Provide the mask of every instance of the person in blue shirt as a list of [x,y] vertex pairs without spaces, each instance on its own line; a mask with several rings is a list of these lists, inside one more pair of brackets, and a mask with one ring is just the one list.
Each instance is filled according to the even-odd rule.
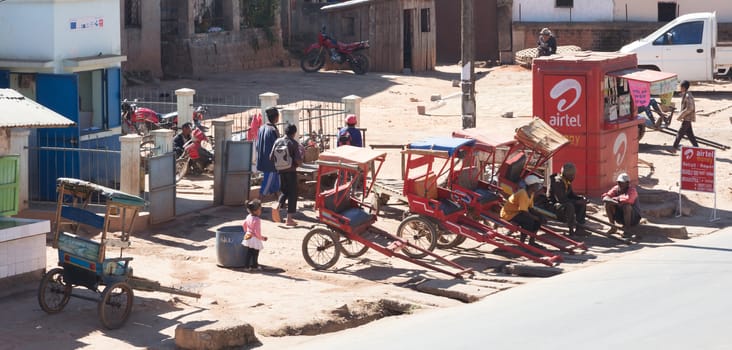
[[353,114],[350,114],[346,116],[345,122],[347,126],[340,129],[338,133],[338,139],[337,146],[347,145],[351,145],[357,147],[363,147],[363,141],[362,136],[360,130],[356,127],[357,121],[357,116]]
[[275,142],[279,137],[279,133],[276,125],[279,120],[279,113],[276,107],[270,107],[265,112],[268,120],[266,124],[261,126],[258,131],[256,146],[257,158],[257,170],[262,172],[264,176],[260,189],[260,197],[262,197],[279,192],[280,186],[279,175],[270,158],[270,154]]

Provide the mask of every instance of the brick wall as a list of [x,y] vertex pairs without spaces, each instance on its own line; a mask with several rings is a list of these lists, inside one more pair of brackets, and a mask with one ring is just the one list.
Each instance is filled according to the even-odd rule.
[[280,32],[274,32],[270,37],[275,39],[269,39],[265,31],[261,29],[247,29],[239,32],[227,32],[196,34],[188,38],[178,40],[174,42],[163,42],[162,49],[165,57],[163,65],[163,69],[166,75],[183,76],[200,76],[209,73],[237,71],[282,65],[289,65],[288,57],[282,47]]
[[[514,22],[512,27],[513,37],[513,49],[514,53],[523,49],[535,47],[539,31],[545,27],[550,28],[555,36],[559,45],[575,45],[580,47],[584,50],[601,51],[617,51],[624,45],[647,35],[659,28],[663,24],[652,22],[610,22],[588,23],[559,23],[525,22],[520,23]],[[718,29],[718,41],[732,41],[732,23],[720,23]]]

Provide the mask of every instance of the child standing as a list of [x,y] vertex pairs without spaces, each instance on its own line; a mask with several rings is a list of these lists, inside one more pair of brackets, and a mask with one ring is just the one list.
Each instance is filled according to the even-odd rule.
[[262,242],[267,240],[267,237],[262,235],[261,230],[261,221],[260,217],[262,212],[260,199],[255,199],[248,202],[247,206],[248,214],[242,225],[245,233],[244,239],[242,243],[244,247],[244,268],[251,270],[262,270],[258,263],[259,252],[263,249],[263,244]]

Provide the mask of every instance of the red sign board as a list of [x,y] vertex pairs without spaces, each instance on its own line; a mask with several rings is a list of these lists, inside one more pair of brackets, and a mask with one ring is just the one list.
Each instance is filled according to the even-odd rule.
[[564,134],[575,134],[587,132],[587,123],[586,84],[584,76],[547,75],[544,78],[545,91],[543,95],[545,110],[544,120],[551,126],[558,131]]
[[681,179],[680,184],[681,190],[687,190],[705,192],[714,192],[715,176],[715,150],[709,149],[690,147],[682,147],[681,158]]

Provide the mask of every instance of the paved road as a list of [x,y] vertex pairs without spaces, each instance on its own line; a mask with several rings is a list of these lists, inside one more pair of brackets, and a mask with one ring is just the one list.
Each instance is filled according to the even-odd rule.
[[710,349],[732,349],[732,238],[732,227],[713,234],[668,246],[644,250],[612,261],[508,290],[471,305],[425,313],[400,319],[391,318],[337,334],[315,338],[300,344],[296,349],[392,349],[399,348],[422,349]]

